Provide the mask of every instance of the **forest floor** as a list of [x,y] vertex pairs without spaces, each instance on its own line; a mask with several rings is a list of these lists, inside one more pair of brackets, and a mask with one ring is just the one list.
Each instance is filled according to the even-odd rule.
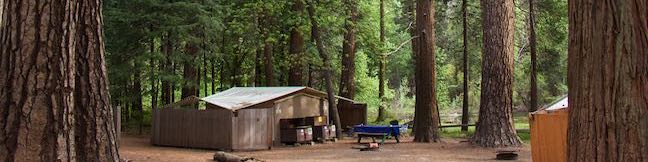
[[[271,150],[242,152],[234,152],[232,153],[241,156],[252,157],[271,162],[277,161],[294,162],[300,162],[305,161],[314,162],[337,161],[347,162],[362,161],[436,161],[440,162],[479,161],[494,161],[497,149],[489,149],[472,146],[463,139],[453,138],[444,138],[442,143],[423,144],[411,142],[411,138],[405,137],[402,143],[397,143],[393,140],[389,140],[377,151],[360,151],[351,147],[358,146],[353,138],[347,138],[334,143],[330,143],[311,145],[304,145],[297,147],[289,146],[275,147]],[[161,147],[151,145],[148,137],[144,136],[127,135],[123,134],[121,141],[120,153],[123,158],[133,162],[148,161],[211,161],[212,156],[216,151],[212,150],[179,148],[173,147]],[[527,145],[519,150],[519,159],[516,161],[525,162],[530,162],[531,158],[530,147]]]

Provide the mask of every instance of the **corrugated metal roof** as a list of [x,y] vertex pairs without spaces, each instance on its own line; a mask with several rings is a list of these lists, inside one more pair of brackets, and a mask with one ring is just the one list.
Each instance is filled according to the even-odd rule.
[[543,110],[550,110],[548,111],[555,110],[566,108],[568,107],[568,97],[566,96],[562,98],[552,104],[545,109]]
[[320,92],[313,89],[306,87],[234,87],[222,92],[209,96],[200,99],[208,103],[216,105],[233,111],[261,103],[281,97],[285,96],[289,94],[303,90],[312,90],[315,92]]

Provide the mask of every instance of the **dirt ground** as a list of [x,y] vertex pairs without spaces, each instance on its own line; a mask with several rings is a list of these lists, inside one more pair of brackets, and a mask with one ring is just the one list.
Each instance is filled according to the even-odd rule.
[[[486,149],[472,146],[466,142],[462,142],[456,139],[446,139],[441,143],[424,144],[418,143],[412,143],[410,139],[403,139],[404,142],[396,144],[394,140],[390,140],[377,151],[360,151],[351,147],[357,146],[354,139],[348,138],[334,143],[330,143],[311,145],[303,145],[298,147],[288,146],[275,147],[271,150],[261,151],[235,152],[233,153],[241,156],[252,157],[271,162],[316,162],[337,161],[344,162],[367,161],[383,161],[387,162],[398,161],[430,161],[434,162],[487,161],[494,161],[496,149]],[[122,135],[120,153],[122,157],[132,162],[153,161],[167,161],[171,162],[192,161],[211,161],[212,156],[217,151],[211,150],[195,149],[191,149],[171,147],[161,147],[151,145],[148,137],[127,135]],[[531,158],[529,145],[520,149],[518,162],[530,162]]]

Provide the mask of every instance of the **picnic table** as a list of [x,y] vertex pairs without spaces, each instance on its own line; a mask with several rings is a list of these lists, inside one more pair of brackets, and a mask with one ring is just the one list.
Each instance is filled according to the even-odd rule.
[[399,139],[400,133],[400,128],[404,126],[398,125],[379,126],[365,125],[357,125],[353,127],[353,132],[357,134],[358,138],[358,143],[360,143],[362,138],[365,137],[370,137],[375,143],[375,138],[381,138],[381,144],[384,144],[385,139],[388,137],[394,137],[398,144],[399,143],[400,143]]

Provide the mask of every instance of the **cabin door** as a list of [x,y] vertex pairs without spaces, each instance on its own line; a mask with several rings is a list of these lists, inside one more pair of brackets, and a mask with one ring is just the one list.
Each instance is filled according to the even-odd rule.
[[234,149],[243,150],[255,150],[268,149],[271,145],[270,146],[271,130],[271,119],[269,116],[269,112],[273,109],[243,109],[238,111],[236,120],[237,137],[235,137],[236,141],[235,145],[239,146]]

